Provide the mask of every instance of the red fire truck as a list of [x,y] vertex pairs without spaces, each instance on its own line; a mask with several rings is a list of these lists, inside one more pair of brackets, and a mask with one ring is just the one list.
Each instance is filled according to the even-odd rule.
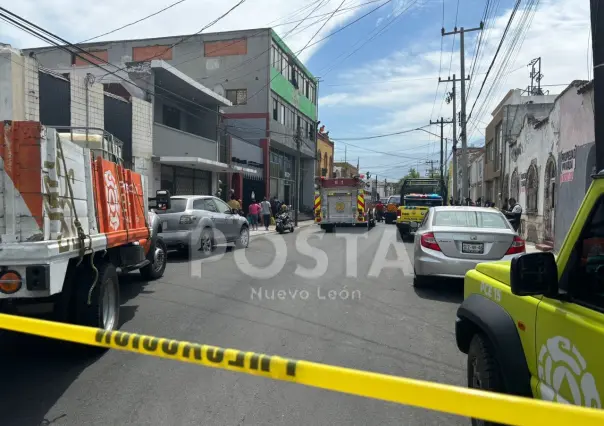
[[332,232],[336,226],[364,226],[368,229],[375,226],[374,208],[365,203],[370,201],[365,199],[365,183],[362,175],[350,178],[320,178],[317,182],[315,196],[314,209],[315,223],[319,224],[324,231],[328,232]]

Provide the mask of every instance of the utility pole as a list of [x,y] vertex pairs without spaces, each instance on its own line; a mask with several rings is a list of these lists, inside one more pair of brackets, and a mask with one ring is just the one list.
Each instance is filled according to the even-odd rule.
[[[466,111],[466,79],[461,77],[461,110],[460,119],[462,150],[462,159],[461,163],[462,171],[462,200],[469,196],[468,187],[468,169],[467,131],[466,126],[467,122]],[[455,27],[453,31],[447,33],[443,27],[442,30],[442,36],[458,34],[460,35],[460,60],[461,76],[465,78],[465,33],[483,30],[484,26],[483,22],[481,22],[479,27],[467,29],[463,27],[459,28]]]
[[445,155],[444,146],[444,124],[454,124],[454,121],[452,120],[445,121],[442,116],[440,120],[434,121],[430,120],[430,124],[440,124],[440,161],[439,165],[440,173],[441,195],[445,195],[444,180],[444,153]]
[[590,0],[591,22],[592,47],[593,63],[593,81],[594,87],[593,94],[595,135],[596,167],[597,172],[604,169],[604,122],[598,119],[602,117],[604,107],[604,31],[599,31],[600,28],[604,28],[604,13],[599,14],[599,6],[600,0]]
[[301,146],[301,130],[300,126],[298,126],[295,138],[296,144],[296,186],[295,209],[294,214],[295,226],[298,227],[298,218],[300,202],[300,180]]
[[378,178],[376,173],[375,180],[376,196],[377,199],[376,200],[377,202],[380,198],[378,188]]
[[[458,167],[457,144],[457,109],[456,100],[457,96],[456,91],[456,82],[461,81],[461,78],[456,78],[456,74],[453,74],[453,78],[449,77],[445,80],[439,77],[439,83],[444,82],[452,82],[452,91],[447,94],[446,103],[452,103],[453,111],[453,116],[452,120],[453,128],[453,144],[452,148],[453,168],[452,172],[453,176],[453,198],[458,199]],[[469,75],[464,79],[469,80]]]

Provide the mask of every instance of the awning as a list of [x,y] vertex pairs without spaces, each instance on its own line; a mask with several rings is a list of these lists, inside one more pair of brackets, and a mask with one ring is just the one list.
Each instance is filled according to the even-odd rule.
[[200,157],[183,157],[161,156],[154,159],[161,164],[173,166],[190,168],[221,173],[231,172],[234,173],[243,173],[249,175],[259,175],[258,170],[235,165],[229,166],[228,164]]
[[175,94],[179,97],[189,99],[193,102],[207,105],[228,106],[233,105],[229,100],[211,90],[162,60],[152,60],[149,67],[154,71],[156,85],[166,89],[166,93],[160,93],[163,95],[170,92]]

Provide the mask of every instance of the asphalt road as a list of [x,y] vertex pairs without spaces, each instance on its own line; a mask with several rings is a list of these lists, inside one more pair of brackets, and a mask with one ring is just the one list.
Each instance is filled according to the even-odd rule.
[[[314,225],[291,234],[254,237],[248,250],[221,250],[207,262],[172,257],[162,280],[146,283],[135,273],[123,278],[121,318],[124,330],[270,354],[450,384],[465,385],[465,358],[456,349],[454,333],[455,311],[462,298],[462,284],[448,281],[426,291],[412,288],[412,244],[395,242],[395,226],[379,224],[374,230],[343,229],[334,234],[324,234]],[[71,354],[63,343],[10,333],[0,334],[1,383],[0,388],[0,423],[4,426],[75,425],[463,425],[470,423],[464,418],[240,374],[111,350],[100,358],[85,361]],[[306,254],[321,255],[320,249],[326,254],[318,263]],[[266,265],[283,260],[283,267]],[[385,258],[392,262],[379,269]],[[320,270],[327,258],[326,270]]]

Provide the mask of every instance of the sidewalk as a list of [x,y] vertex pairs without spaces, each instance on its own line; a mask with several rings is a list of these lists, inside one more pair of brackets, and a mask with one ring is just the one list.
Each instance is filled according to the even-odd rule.
[[[529,242],[525,242],[526,252],[529,253],[540,252],[544,251],[536,247],[535,243]],[[555,250],[554,252],[553,250],[552,253],[556,254]]]
[[[262,226],[259,225],[258,230],[250,230],[250,238],[252,238],[256,236],[267,234],[271,234],[276,233],[275,227],[274,225],[270,226],[268,231]],[[301,221],[299,220],[297,229],[303,228],[314,224],[314,220],[305,220]]]

